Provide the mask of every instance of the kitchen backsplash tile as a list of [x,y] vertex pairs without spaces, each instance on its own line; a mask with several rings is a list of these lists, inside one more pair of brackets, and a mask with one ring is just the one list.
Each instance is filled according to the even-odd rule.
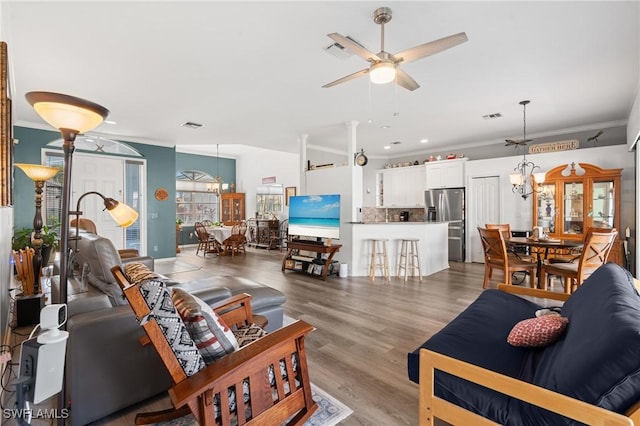
[[422,222],[426,220],[425,209],[423,208],[388,208],[362,207],[362,222],[367,223],[384,223],[388,217],[388,222],[400,222],[400,213],[404,211],[409,211],[409,222]]

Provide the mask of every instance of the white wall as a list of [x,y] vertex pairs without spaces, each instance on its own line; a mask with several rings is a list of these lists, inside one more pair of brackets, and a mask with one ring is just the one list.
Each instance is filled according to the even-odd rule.
[[[300,186],[299,155],[295,154],[257,148],[243,155],[236,160],[236,192],[246,192],[245,206],[247,218],[255,217],[256,207],[256,188],[262,185],[262,178],[276,176],[276,182],[286,187],[296,186],[299,195],[301,190]],[[284,210],[279,216],[284,217],[288,217],[288,208],[284,206]]]
[[627,127],[627,144],[630,150],[632,149],[640,138],[640,91],[636,96],[635,100],[628,118]]

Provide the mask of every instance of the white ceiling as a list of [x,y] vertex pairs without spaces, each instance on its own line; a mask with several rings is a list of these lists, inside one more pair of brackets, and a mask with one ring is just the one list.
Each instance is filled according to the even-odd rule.
[[[308,144],[342,152],[347,148],[346,122],[356,119],[358,148],[363,147],[371,157],[383,158],[459,148],[503,145],[505,138],[521,139],[523,127],[521,100],[532,100],[527,109],[527,136],[540,137],[625,124],[640,82],[640,1],[528,2],[404,2],[388,0],[384,3],[363,1],[157,2],[60,2],[4,1],[2,5],[2,36],[9,43],[15,124],[47,128],[23,98],[26,92],[40,90],[64,93],[92,100],[108,108],[116,125],[103,124],[95,133],[118,139],[189,149],[199,146],[229,154],[241,144],[297,153],[299,135],[308,134]],[[380,27],[372,21],[372,10],[385,5],[393,10],[393,19],[386,27],[385,50],[393,53],[464,30],[470,41],[438,54],[407,64],[403,68],[422,86],[413,93],[392,85],[371,86],[366,76],[325,90],[321,85],[366,67],[366,62],[356,55],[342,60],[323,50],[333,42],[326,35],[335,32],[353,37],[373,52],[380,51]],[[181,127],[185,120],[204,124],[197,130]],[[503,118],[484,121],[482,114],[501,113]],[[393,141],[402,141],[386,152],[382,147]],[[426,146],[418,141],[428,137]]]

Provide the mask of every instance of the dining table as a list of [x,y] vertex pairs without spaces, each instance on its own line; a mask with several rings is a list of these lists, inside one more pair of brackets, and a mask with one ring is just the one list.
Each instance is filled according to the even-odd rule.
[[543,263],[548,257],[550,251],[563,250],[581,250],[583,246],[583,240],[544,238],[520,237],[511,237],[505,240],[506,244],[511,247],[527,247],[536,248],[538,249],[531,252],[535,255],[537,266],[538,288],[543,288],[541,280],[541,271]]
[[225,241],[224,240],[231,236],[233,227],[229,226],[207,226],[206,231],[212,236],[221,244]]

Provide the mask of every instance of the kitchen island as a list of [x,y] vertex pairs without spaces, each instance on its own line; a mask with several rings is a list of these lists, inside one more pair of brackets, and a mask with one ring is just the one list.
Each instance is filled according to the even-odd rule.
[[349,223],[350,232],[349,276],[368,276],[371,250],[371,238],[388,239],[387,248],[389,263],[389,271],[391,276],[396,276],[400,245],[400,240],[404,238],[419,238],[418,247],[422,272],[424,277],[449,267],[448,260],[448,222],[385,222],[381,223]]

